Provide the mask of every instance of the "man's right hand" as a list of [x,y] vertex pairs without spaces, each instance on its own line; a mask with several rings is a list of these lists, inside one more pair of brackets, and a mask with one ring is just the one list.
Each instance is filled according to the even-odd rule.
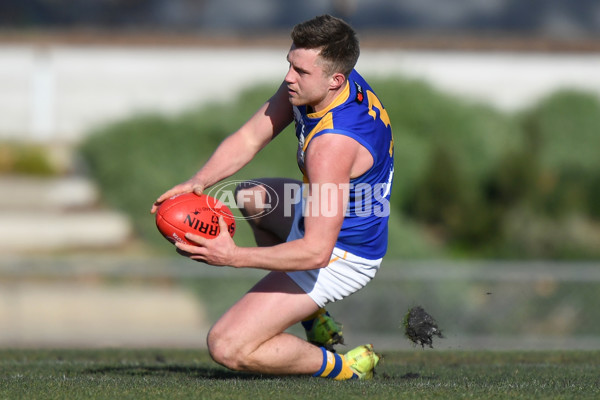
[[153,204],[151,208],[151,213],[154,214],[158,209],[161,203],[170,198],[177,195],[185,193],[190,193],[192,192],[198,195],[201,195],[205,187],[193,178],[185,182],[175,186],[161,195],[157,199]]

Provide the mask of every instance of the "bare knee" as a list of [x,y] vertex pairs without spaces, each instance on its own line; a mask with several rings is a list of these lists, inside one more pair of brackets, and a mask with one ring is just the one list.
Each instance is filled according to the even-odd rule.
[[285,242],[290,230],[292,219],[278,214],[283,214],[282,207],[277,207],[279,200],[279,196],[273,188],[268,184],[257,181],[244,181],[236,187],[235,198],[240,210],[250,225],[258,246],[270,246]]
[[267,202],[267,192],[264,186],[254,181],[245,181],[236,186],[235,196],[236,202],[242,213],[248,220],[252,224],[257,224],[265,210],[265,205]]
[[241,371],[249,370],[248,357],[240,341],[221,333],[213,327],[209,332],[207,339],[207,345],[210,356],[216,362],[232,370]]

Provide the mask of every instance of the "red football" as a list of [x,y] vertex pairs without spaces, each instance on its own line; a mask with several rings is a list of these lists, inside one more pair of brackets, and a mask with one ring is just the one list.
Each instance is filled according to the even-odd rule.
[[189,232],[198,235],[211,239],[217,236],[220,231],[218,220],[219,216],[222,216],[227,224],[229,233],[233,238],[235,231],[235,219],[230,209],[220,201],[208,195],[203,194],[199,196],[193,193],[187,193],[172,197],[163,202],[156,213],[156,224],[158,229],[166,239],[173,243],[178,242],[189,244],[193,244],[185,239],[185,234]]

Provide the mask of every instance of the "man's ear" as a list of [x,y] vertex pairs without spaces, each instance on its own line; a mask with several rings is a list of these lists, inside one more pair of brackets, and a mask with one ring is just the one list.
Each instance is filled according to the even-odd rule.
[[331,78],[331,82],[330,87],[332,90],[336,90],[343,86],[346,81],[346,77],[341,73],[334,73]]

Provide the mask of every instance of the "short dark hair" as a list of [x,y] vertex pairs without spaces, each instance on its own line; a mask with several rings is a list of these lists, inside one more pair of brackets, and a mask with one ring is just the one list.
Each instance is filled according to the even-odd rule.
[[350,25],[341,19],[328,15],[322,15],[298,24],[292,29],[291,36],[294,45],[298,48],[311,49],[321,49],[320,54],[321,58],[327,62],[330,66],[325,71],[329,73],[339,72],[343,74],[347,77],[353,69],[358,59],[360,52],[358,39],[356,33]]

